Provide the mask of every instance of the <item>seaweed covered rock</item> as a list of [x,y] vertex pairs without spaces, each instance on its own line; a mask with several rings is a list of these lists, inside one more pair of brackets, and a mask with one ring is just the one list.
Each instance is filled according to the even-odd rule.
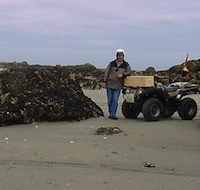
[[[161,82],[165,85],[169,85],[170,83],[179,82],[189,82],[191,83],[200,85],[200,59],[196,60],[189,60],[187,64],[187,68],[189,69],[189,73],[186,74],[188,75],[182,75],[183,69],[183,64],[185,63],[180,63],[176,65],[173,66],[167,70],[164,70],[156,71],[154,67],[150,66],[146,70],[142,71],[137,71],[133,70],[131,75],[142,75],[159,76],[159,82]],[[84,89],[98,89],[101,87],[100,84],[103,80],[105,69],[99,69],[97,68],[93,65],[89,63],[84,63],[86,64],[76,65],[61,66],[57,65],[56,67],[60,67],[67,72],[71,79],[72,79],[79,83],[80,86]],[[12,69],[10,68],[17,69],[15,68],[21,69],[25,69],[30,67],[31,66],[38,70],[43,69],[49,69],[50,66],[34,65],[29,65],[27,62],[23,61],[22,63],[14,62],[6,63],[8,62],[0,62],[0,69]]]
[[95,104],[92,100],[84,95],[80,86],[78,82],[72,79],[69,71],[67,67],[56,66],[56,67],[49,66],[41,67],[28,66],[23,68],[12,68],[0,72],[0,126],[7,125],[18,124],[22,124],[34,122],[53,121],[78,121],[92,117],[96,117],[103,116],[103,112],[100,107]]

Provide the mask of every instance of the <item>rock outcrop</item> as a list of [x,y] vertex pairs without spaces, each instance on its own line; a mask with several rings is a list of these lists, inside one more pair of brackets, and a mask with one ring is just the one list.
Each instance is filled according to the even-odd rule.
[[23,68],[10,68],[0,72],[0,126],[7,125],[47,121],[78,121],[92,117],[96,117],[103,116],[103,112],[100,107],[95,104],[91,99],[85,96],[78,82],[73,78],[72,73],[67,67],[55,66],[57,67],[45,66],[26,66]]
[[178,65],[173,66],[167,70],[157,71],[152,67],[147,68],[145,71],[140,71],[138,72],[134,71],[133,75],[141,75],[154,76],[158,76],[159,80],[161,82],[165,85],[169,85],[170,83],[179,82],[187,82],[200,85],[200,59],[198,60],[192,60],[188,61],[187,66],[187,67],[189,71],[186,75],[183,75],[183,63]]

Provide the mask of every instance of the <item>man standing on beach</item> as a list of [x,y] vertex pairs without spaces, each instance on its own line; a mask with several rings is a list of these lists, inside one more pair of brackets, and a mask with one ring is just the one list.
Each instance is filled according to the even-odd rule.
[[106,88],[108,105],[109,117],[111,119],[117,120],[116,114],[118,105],[118,101],[121,89],[123,88],[124,84],[124,78],[127,76],[131,75],[131,68],[129,64],[129,63],[124,60],[125,53],[123,49],[118,49],[116,52],[116,58],[115,60],[110,62],[107,67],[105,73],[104,78],[104,82],[102,83],[102,87]]

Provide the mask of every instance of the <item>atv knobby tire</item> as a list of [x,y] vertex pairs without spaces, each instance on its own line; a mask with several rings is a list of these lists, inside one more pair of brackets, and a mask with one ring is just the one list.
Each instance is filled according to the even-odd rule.
[[161,102],[156,98],[149,98],[151,99],[147,99],[144,103],[142,108],[142,112],[145,120],[148,121],[156,121],[160,120],[161,116],[162,118],[163,112],[163,106]]
[[181,100],[180,105],[178,109],[178,113],[181,118],[181,119],[186,120],[191,120],[195,117],[197,113],[197,108],[198,110],[196,102],[191,98],[183,98],[185,99]]
[[122,114],[123,114],[125,118],[137,118],[140,112],[141,111],[137,110],[136,106],[133,106],[135,105],[131,103],[127,103],[125,100],[122,104]]

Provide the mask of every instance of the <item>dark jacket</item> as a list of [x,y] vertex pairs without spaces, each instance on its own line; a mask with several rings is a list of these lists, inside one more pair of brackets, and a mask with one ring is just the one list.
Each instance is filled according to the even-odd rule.
[[[115,59],[114,61],[110,62],[106,69],[104,77],[104,82],[106,83],[106,87],[114,89],[119,89],[119,90],[123,88],[124,84],[124,78],[127,76],[131,75],[131,68],[128,62],[124,61],[123,62],[118,68],[117,64]],[[118,78],[117,75],[117,74],[121,73],[123,76],[122,78]]]

